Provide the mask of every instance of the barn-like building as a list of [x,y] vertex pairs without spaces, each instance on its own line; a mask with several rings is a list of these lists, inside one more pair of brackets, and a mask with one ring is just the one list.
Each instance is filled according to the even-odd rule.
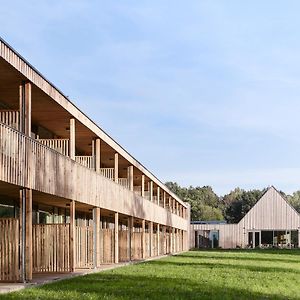
[[190,244],[191,248],[222,248],[226,249],[235,248],[258,248],[256,247],[267,248],[275,247],[282,248],[295,248],[300,246],[300,215],[272,185],[264,194],[260,199],[244,217],[236,224],[229,224],[214,222],[207,222],[203,221],[191,223],[191,235]]

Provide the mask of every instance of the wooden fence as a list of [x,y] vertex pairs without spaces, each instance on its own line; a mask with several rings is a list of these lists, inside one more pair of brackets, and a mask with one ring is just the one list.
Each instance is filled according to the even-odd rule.
[[1,122],[17,130],[19,130],[20,126],[19,121],[20,123],[19,116],[19,111],[9,110],[0,110],[0,122]]
[[101,263],[106,264],[110,264],[114,263],[115,259],[114,252],[115,254],[114,247],[115,243],[114,238],[114,229],[102,229],[101,231],[100,229],[101,252],[100,250],[101,256]]
[[33,272],[70,272],[69,242],[69,224],[38,224],[33,226]]
[[93,255],[94,243],[93,236],[94,238],[93,231],[93,226],[76,226],[75,246],[76,248],[76,263],[75,267],[78,268],[92,268],[93,266]]
[[0,281],[16,282],[20,280],[20,276],[19,265],[20,265],[19,258],[19,223],[18,219],[12,218],[1,218],[0,221]]
[[142,245],[142,232],[132,232],[131,237],[131,260],[138,260],[142,259],[142,250],[143,252]]
[[119,236],[118,234],[119,242],[119,260],[120,262],[124,262],[129,261],[129,243],[128,234],[129,236],[128,230],[119,230]]

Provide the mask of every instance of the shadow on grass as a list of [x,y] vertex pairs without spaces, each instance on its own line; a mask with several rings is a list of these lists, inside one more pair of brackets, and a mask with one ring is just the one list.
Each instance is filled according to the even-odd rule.
[[281,272],[286,273],[300,274],[300,270],[291,268],[287,268],[270,266],[271,267],[260,266],[254,265],[256,266],[242,264],[244,265],[225,263],[213,263],[201,262],[201,261],[196,263],[194,262],[179,262],[167,261],[161,260],[163,261],[153,261],[149,262],[150,264],[160,266],[164,265],[165,266],[188,267],[195,267],[199,268],[200,267],[214,269],[234,269],[240,271],[247,270],[245,271],[258,272],[262,272],[277,273]]
[[292,263],[294,264],[299,262],[298,258],[296,256],[295,259],[277,258],[268,258],[258,257],[254,257],[236,256],[238,255],[232,256],[220,255],[216,256],[208,255],[186,255],[178,254],[180,255],[176,255],[176,257],[188,258],[197,259],[203,259],[222,260],[227,260],[246,261],[259,261],[264,262],[262,261],[269,262],[273,262],[288,263]]
[[[275,299],[282,300],[287,298],[283,295],[270,294],[247,290],[236,287],[225,287],[209,282],[202,284],[194,280],[183,279],[168,277],[163,277],[115,274],[102,272],[59,282],[29,289],[19,294],[14,293],[6,295],[6,299],[64,299],[96,299],[178,299],[271,299]],[[293,298],[288,299],[297,299]]]

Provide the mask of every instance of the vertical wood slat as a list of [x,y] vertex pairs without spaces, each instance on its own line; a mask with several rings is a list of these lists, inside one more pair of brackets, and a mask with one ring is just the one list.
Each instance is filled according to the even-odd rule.
[[32,226],[33,240],[33,272],[39,273],[40,272],[70,272],[69,241],[69,232],[70,228],[69,224],[37,224]]
[[20,279],[20,274],[19,269],[20,265],[19,258],[19,220],[15,218],[0,218],[0,281],[5,282],[7,281],[12,282],[18,282]]
[[94,156],[75,156],[75,161],[84,166],[90,169],[95,169]]
[[60,153],[66,156],[69,156],[69,146],[70,140],[68,139],[37,139],[38,142]]

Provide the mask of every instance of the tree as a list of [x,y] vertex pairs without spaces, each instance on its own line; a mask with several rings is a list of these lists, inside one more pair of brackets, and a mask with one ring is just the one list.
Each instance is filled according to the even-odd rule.
[[183,201],[188,202],[191,206],[191,220],[195,221],[196,220],[224,220],[224,217],[222,213],[222,203],[219,198],[214,192],[210,186],[196,187],[191,186],[187,188],[180,187],[177,183],[173,182],[167,182],[166,184],[170,190],[171,190],[180,197]]
[[225,219],[230,223],[238,223],[248,212],[256,203],[261,197],[266,190],[253,190],[247,191],[236,189],[235,190],[224,196],[223,199],[225,209],[224,210]]
[[300,191],[297,191],[292,194],[293,195],[288,195],[287,198],[288,202],[296,209],[299,214],[300,212]]

